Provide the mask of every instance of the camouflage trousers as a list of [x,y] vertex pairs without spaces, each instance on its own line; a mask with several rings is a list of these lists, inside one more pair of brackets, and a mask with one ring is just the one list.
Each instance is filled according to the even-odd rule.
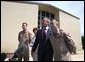
[[24,61],[29,61],[29,46],[24,44],[20,44],[19,43],[18,48],[16,51],[18,58],[19,61],[23,61],[21,60],[24,59]]

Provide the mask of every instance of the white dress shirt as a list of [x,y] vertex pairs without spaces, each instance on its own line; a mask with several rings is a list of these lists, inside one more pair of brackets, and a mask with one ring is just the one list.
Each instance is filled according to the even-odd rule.
[[45,30],[46,35],[49,28],[48,25],[45,29]]

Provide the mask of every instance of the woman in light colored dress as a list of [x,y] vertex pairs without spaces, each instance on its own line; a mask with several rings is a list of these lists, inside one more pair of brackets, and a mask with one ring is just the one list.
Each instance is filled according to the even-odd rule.
[[59,30],[59,24],[56,20],[52,20],[51,22],[51,26],[50,24],[52,31],[52,35],[50,37],[51,42],[53,47],[54,55],[54,61],[71,61],[71,56],[69,51],[64,41],[62,33],[63,35],[63,32],[61,32],[60,28]]
[[[32,43],[31,41],[30,45],[32,47],[35,41],[36,37],[36,36],[38,29],[36,27],[33,29],[34,35],[32,39]],[[37,52],[38,48],[37,46],[36,52],[35,50],[33,57],[32,55],[33,59],[33,61],[38,61],[37,54],[38,56],[38,50]]]

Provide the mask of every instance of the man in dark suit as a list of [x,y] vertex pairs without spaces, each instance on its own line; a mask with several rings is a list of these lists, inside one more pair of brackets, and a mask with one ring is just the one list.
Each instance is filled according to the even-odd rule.
[[48,25],[49,25],[49,19],[45,17],[44,19],[43,17],[42,24],[42,29],[38,30],[36,37],[35,42],[32,48],[31,54],[33,55],[37,47],[38,46],[39,46],[38,49],[38,61],[52,61],[53,59],[53,50],[49,37],[51,31]]

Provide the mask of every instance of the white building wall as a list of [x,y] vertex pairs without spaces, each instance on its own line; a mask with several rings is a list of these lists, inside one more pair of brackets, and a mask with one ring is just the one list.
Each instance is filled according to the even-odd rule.
[[17,49],[18,45],[18,34],[20,30],[21,32],[22,28],[22,24],[23,22],[27,22],[28,24],[28,29],[33,35],[32,29],[35,27],[37,27],[38,17],[38,5],[29,4],[19,3],[9,2],[1,1],[1,52],[10,53],[15,53],[13,52]]
[[60,27],[61,28],[66,32],[70,34],[70,35],[74,41],[77,47],[77,50],[82,50],[82,45],[80,33],[79,20],[76,18],[65,13],[61,11],[59,11],[59,15]]

